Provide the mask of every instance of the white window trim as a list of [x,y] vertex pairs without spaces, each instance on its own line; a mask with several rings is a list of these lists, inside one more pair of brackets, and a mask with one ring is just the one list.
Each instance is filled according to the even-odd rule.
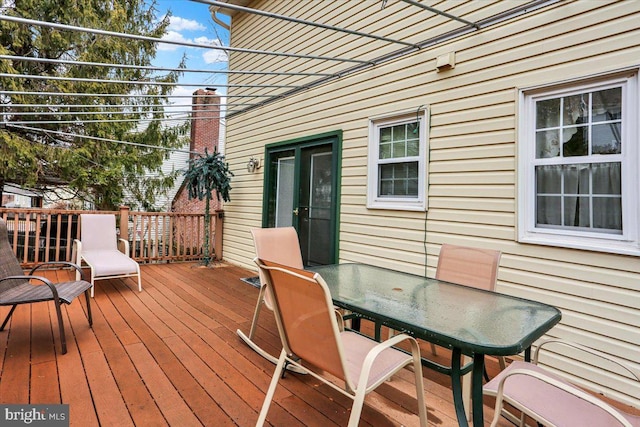
[[[638,224],[640,217],[640,190],[638,169],[640,165],[640,134],[637,126],[640,121],[638,106],[640,99],[638,83],[638,69],[601,77],[587,81],[577,81],[558,87],[549,86],[545,87],[523,89],[519,90],[518,167],[518,242],[631,255],[640,255],[640,240]],[[596,89],[601,86],[607,86],[613,84],[623,84],[623,101],[622,132],[623,138],[622,161],[622,197],[623,233],[619,235],[582,232],[567,230],[535,227],[535,164],[531,160],[535,158],[534,116],[535,99],[556,94],[560,96],[565,93],[576,90],[583,91]]]
[[[427,211],[428,165],[428,137],[429,121],[428,108],[420,108],[405,111],[397,112],[369,118],[368,164],[367,187],[367,208],[372,209],[402,210],[409,211]],[[379,197],[378,192],[379,128],[385,126],[391,126],[416,121],[417,117],[419,121],[419,132],[420,136],[418,166],[418,198],[393,198]]]

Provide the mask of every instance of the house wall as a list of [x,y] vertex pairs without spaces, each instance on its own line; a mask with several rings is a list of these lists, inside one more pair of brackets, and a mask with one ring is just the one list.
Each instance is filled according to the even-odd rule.
[[[502,250],[497,291],[556,305],[563,312],[563,320],[549,334],[576,341],[621,357],[640,370],[640,263],[637,257],[526,244],[517,242],[517,157],[518,89],[563,81],[640,65],[640,10],[635,2],[563,1],[491,27],[342,78],[227,120],[226,156],[234,173],[232,202],[225,205],[224,255],[228,262],[251,268],[254,254],[249,228],[261,226],[263,173],[247,174],[246,163],[251,156],[263,157],[264,145],[336,130],[343,131],[339,256],[340,262],[366,262],[418,274],[434,275],[440,244],[450,243]],[[428,213],[366,209],[368,117],[415,108],[427,104],[430,114]],[[421,12],[389,3],[395,10],[381,18],[364,12],[366,7],[379,10],[380,2],[282,2],[273,0],[252,2],[252,7],[376,33],[396,31],[418,41],[459,25],[440,17],[424,19],[439,26],[403,25],[402,19]],[[385,52],[370,52],[366,40],[358,45],[342,42],[347,36],[310,37],[305,29],[291,31],[291,25],[257,16],[235,15],[232,24],[232,46],[258,49],[291,51],[296,42],[303,44],[294,51],[322,54],[374,57]],[[615,374],[602,375],[598,369],[556,356],[551,362],[555,369],[573,371],[578,382],[595,386],[617,399],[640,408],[640,389],[629,380]],[[476,2],[442,1],[434,6],[477,20],[515,6],[514,2]],[[255,58],[231,54],[231,69],[288,69],[290,61],[285,58]],[[435,72],[435,57],[456,51],[455,69],[439,73]],[[335,69],[336,65],[309,63],[309,69]],[[241,77],[238,81],[247,82],[256,77]]]

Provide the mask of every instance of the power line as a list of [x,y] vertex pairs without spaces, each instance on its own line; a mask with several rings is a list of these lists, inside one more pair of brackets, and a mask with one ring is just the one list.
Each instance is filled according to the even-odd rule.
[[180,72],[185,73],[200,73],[223,74],[241,74],[264,75],[301,76],[327,76],[331,74],[325,73],[297,72],[263,71],[251,70],[220,70],[198,69],[178,68],[121,64],[107,63],[90,62],[70,60],[31,57],[8,55],[0,55],[0,59],[4,59],[16,61],[23,61],[49,63],[67,64],[69,65],[92,66],[125,69],[134,69],[154,71]]
[[201,154],[201,153],[194,151],[172,148],[132,142],[99,137],[95,137],[86,135],[80,135],[72,133],[59,131],[47,130],[24,126],[13,125],[8,123],[6,127],[12,127],[25,130],[38,132],[46,134],[54,134],[74,137],[105,142],[111,142],[119,144],[135,146],[146,148],[157,149],[166,151],[179,152],[191,154]]
[[[132,108],[156,106],[152,104],[105,104],[101,105],[83,104],[63,104],[54,106],[50,104],[0,104],[0,108],[6,107],[15,108],[34,108],[39,107],[50,108],[54,107],[61,108]],[[253,105],[253,103],[205,103],[203,104],[168,104],[164,105],[165,108],[202,106],[204,107],[211,106],[218,106],[221,108],[225,108],[231,106]]]
[[[11,111],[5,112],[0,112],[0,114],[11,116],[53,116],[76,115],[80,116],[89,115],[105,115],[109,116],[118,115],[140,115],[160,113],[169,115],[174,114],[188,114],[214,112],[219,113],[221,112],[210,110],[173,110],[167,111],[163,109],[159,110],[152,109],[148,111],[111,111],[107,112],[99,111],[77,111],[79,112],[63,111],[59,112],[53,111],[46,111],[40,112],[36,111],[20,112],[15,112]],[[233,110],[226,110],[227,113],[235,111]]]
[[206,44],[187,42],[182,42],[166,39],[162,39],[146,36],[82,27],[36,20],[4,15],[0,15],[0,20],[59,29],[84,32],[94,34],[104,35],[137,40],[185,46],[219,50],[227,52],[233,52],[290,57],[305,59],[358,63],[365,64],[369,62],[367,61],[345,58],[320,56],[260,50],[206,45]]
[[147,118],[119,119],[104,119],[60,120],[26,120],[6,121],[1,123],[8,125],[11,124],[29,125],[40,124],[55,124],[59,125],[66,124],[106,123],[115,123],[138,122],[143,123],[157,121],[175,121],[192,120],[215,119],[220,119],[225,116],[216,115],[218,116],[190,117],[187,112],[183,117],[173,117],[155,118],[151,117]]
[[[55,76],[24,74],[0,73],[0,78],[20,78],[42,80],[65,81],[99,83],[128,84],[137,85],[149,85],[172,86],[195,87],[202,87],[202,83],[178,83],[143,80],[121,80],[105,79],[83,78],[59,76]],[[255,85],[233,84],[216,84],[216,86],[221,87],[246,88],[296,88],[300,86],[296,85]]]
[[[53,92],[23,91],[8,91],[0,90],[0,95],[9,95],[13,94],[20,95],[56,96],[88,97],[117,97],[150,98],[191,98],[195,95],[190,94],[188,95],[156,95],[134,94],[131,93],[127,94],[122,94],[102,93],[98,94],[92,93],[75,93]],[[251,95],[229,95],[213,94],[211,95],[198,95],[198,97],[221,97],[223,96],[227,98],[249,98],[264,97],[269,98],[274,95],[261,95],[257,94]]]

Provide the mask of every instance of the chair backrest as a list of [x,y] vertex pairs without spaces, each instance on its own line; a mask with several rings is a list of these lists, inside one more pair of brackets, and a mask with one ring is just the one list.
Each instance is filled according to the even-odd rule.
[[[22,276],[24,273],[17,258],[14,253],[9,242],[8,237],[7,227],[4,221],[0,218],[0,278],[5,278],[11,276]],[[8,280],[0,283],[0,292],[3,292],[17,285],[25,282],[25,280]],[[27,246],[25,245],[25,250]]]
[[100,250],[117,250],[117,244],[116,221],[115,215],[111,214],[80,214],[81,235],[80,239],[83,251]]
[[253,237],[256,255],[260,259],[275,262],[287,266],[302,269],[303,264],[297,232],[294,227],[278,227],[274,228],[254,228],[250,230]]
[[[250,230],[253,237],[254,245],[257,258],[274,262],[291,267],[302,269],[303,264],[297,232],[294,227],[278,227],[274,228],[254,228]],[[274,309],[269,292],[264,297],[265,306],[270,309]],[[259,270],[260,283],[265,286],[266,280],[261,270]]]
[[498,267],[501,255],[500,251],[453,245],[447,244],[443,244],[440,251],[436,273],[436,279],[477,288],[494,291],[496,284]]
[[339,337],[339,329],[328,287],[319,274],[264,260],[255,259],[267,281],[267,292],[272,293],[275,315],[284,349],[290,354],[294,354],[303,360],[347,382],[347,388],[354,389],[355,385],[348,382],[341,343]]

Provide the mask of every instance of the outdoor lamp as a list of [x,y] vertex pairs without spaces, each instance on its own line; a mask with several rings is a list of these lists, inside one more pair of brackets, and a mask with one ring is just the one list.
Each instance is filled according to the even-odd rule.
[[247,164],[247,170],[249,173],[253,173],[258,169],[260,168],[260,161],[257,159],[253,157],[251,157]]

